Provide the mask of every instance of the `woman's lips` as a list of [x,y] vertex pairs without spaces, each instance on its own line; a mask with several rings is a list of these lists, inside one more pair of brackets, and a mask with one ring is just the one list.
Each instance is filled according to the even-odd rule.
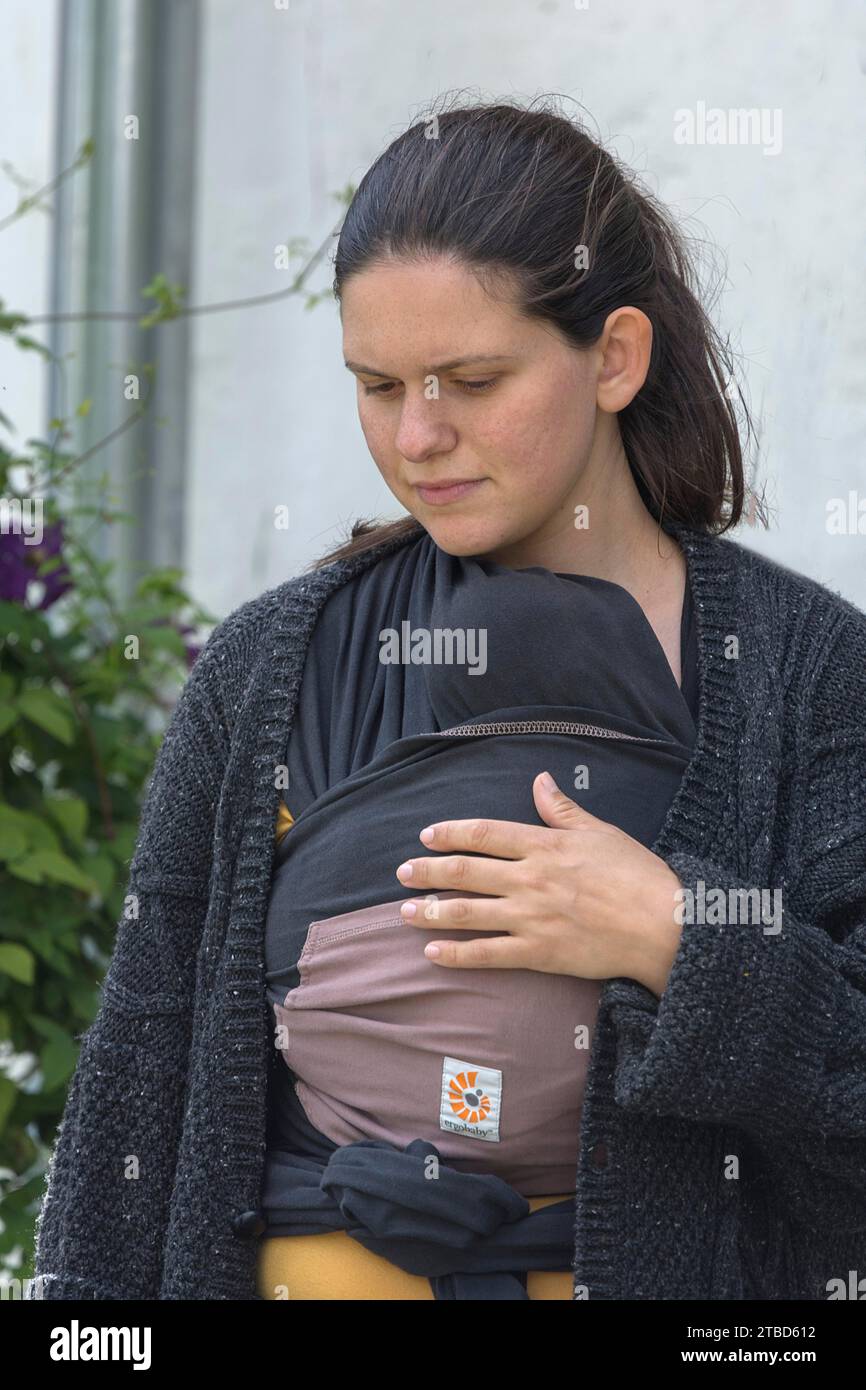
[[434,487],[426,485],[417,485],[417,492],[424,502],[434,505],[441,505],[461,498],[479,487],[485,480],[484,478],[464,482],[460,482],[442,487]]

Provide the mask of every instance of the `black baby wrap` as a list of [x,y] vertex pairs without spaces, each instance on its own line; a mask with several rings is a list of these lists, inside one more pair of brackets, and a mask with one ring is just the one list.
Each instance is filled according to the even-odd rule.
[[[337,590],[325,607],[311,639],[288,757],[289,784],[284,798],[296,820],[277,849],[266,933],[268,996],[278,1006],[299,983],[298,964],[311,924],[375,904],[400,903],[412,895],[394,875],[403,860],[432,854],[417,838],[420,828],[437,821],[482,817],[543,826],[532,796],[532,781],[545,767],[571,799],[648,847],[656,840],[697,738],[695,721],[643,610],[625,589],[608,581],[532,567],[518,571],[478,558],[450,556],[426,534]],[[278,1060],[269,1097],[271,1123],[264,1203],[271,1235],[343,1228],[402,1267],[429,1274],[437,1296],[525,1298],[526,1267],[568,1268],[574,1204],[562,1203],[530,1215],[504,1209],[497,1234],[466,1235],[482,1194],[504,1189],[494,1172],[455,1172],[446,1202],[457,1236],[447,1276],[465,1271],[466,1277],[445,1283],[441,1251],[426,1269],[414,1150],[365,1140],[339,1145],[315,1130],[299,1104],[290,1068]],[[383,1225],[365,1227],[359,1192],[375,1192],[380,1211],[383,1151],[388,1152],[388,1190],[394,1199]],[[354,1207],[330,1196],[336,1162],[354,1176]],[[554,1264],[524,1257],[546,1221],[541,1246],[556,1252]],[[504,1276],[511,1239],[514,1276]],[[432,1146],[433,1132],[416,1136]]]

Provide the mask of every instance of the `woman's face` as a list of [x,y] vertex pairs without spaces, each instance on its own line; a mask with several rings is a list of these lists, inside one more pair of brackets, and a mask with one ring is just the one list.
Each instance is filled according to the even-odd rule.
[[[367,268],[346,280],[342,295],[343,348],[347,366],[356,374],[359,418],[369,450],[389,489],[446,552],[456,555],[484,555],[510,564],[535,563],[531,556],[558,548],[557,537],[574,545],[575,507],[601,499],[597,479],[620,439],[615,415],[599,408],[600,383],[621,381],[607,388],[606,410],[622,408],[622,376],[630,377],[606,332],[600,344],[584,352],[568,344],[552,324],[522,316],[503,289],[492,299],[469,270],[443,257],[418,264],[393,260]],[[437,493],[424,488],[459,481],[472,482],[468,489]],[[639,387],[625,383],[628,399]]]

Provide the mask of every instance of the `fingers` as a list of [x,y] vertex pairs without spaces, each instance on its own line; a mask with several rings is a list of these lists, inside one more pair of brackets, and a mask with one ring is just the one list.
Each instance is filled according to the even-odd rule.
[[461,942],[439,939],[425,946],[425,955],[437,964],[455,968],[484,969],[528,968],[525,944],[517,938],[509,936],[492,936]]
[[396,876],[409,891],[423,892],[431,888],[447,889],[480,894],[505,894],[517,884],[516,866],[505,861],[456,854],[448,856],[412,859],[397,867]]
[[404,920],[409,924],[429,929],[431,925],[454,927],[475,931],[501,932],[508,929],[503,920],[503,911],[506,907],[506,901],[499,897],[464,898],[450,894],[446,897],[434,892],[423,897],[408,900],[402,904],[400,910]]
[[533,826],[520,822],[478,818],[438,822],[423,829],[418,836],[424,845],[439,852],[455,850],[469,851],[476,854],[495,856],[502,859],[519,859],[540,846],[551,832],[549,827]]

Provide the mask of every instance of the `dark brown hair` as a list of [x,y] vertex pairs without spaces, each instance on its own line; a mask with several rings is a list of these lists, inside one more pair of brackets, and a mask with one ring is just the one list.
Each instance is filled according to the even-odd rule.
[[[510,273],[523,314],[551,322],[578,349],[594,345],[610,312],[626,304],[643,310],[653,325],[651,359],[645,385],[617,416],[626,457],[645,505],[661,524],[665,516],[699,530],[721,532],[738,523],[744,506],[744,473],[736,413],[726,391],[735,378],[727,341],[722,341],[696,295],[697,275],[683,236],[664,207],[577,122],[549,109],[503,103],[446,109],[421,118],[388,146],[365,174],[344,217],[335,257],[334,293],[337,301],[348,278],[387,258],[414,260],[443,254],[464,264],[487,285],[502,272]],[[390,522],[356,520],[349,540],[314,563],[311,569],[424,529],[412,515]],[[748,431],[753,427],[741,393],[737,388]],[[585,247],[580,269],[575,267],[575,248]]]

